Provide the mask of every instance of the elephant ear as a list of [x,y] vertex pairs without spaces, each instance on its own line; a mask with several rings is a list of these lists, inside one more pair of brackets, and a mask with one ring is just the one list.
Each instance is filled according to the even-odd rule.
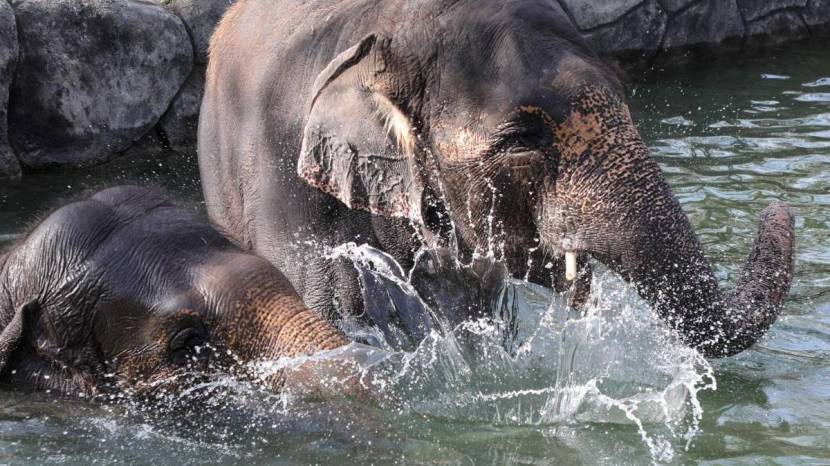
[[7,367],[13,353],[21,344],[24,338],[26,326],[31,322],[33,312],[36,312],[39,307],[37,301],[32,301],[20,307],[15,311],[12,319],[6,326],[0,334],[0,374],[4,373]]
[[[17,309],[11,320],[0,333],[0,376],[5,376],[5,381],[10,381],[16,386],[39,390],[48,390],[70,396],[91,397],[97,392],[92,380],[92,375],[80,372],[77,368],[70,370],[54,358],[46,354],[40,354],[44,348],[39,347],[37,354],[20,350],[25,346],[34,344],[29,340],[36,333],[41,310],[40,302],[32,300]],[[10,364],[15,352],[19,353],[14,366],[17,371],[8,372]]]
[[390,68],[384,60],[384,52],[387,42],[371,34],[337,56],[320,74],[315,81],[311,106],[304,131],[301,152],[298,164],[298,175],[311,185],[335,197],[350,208],[366,210],[377,215],[414,218],[419,208],[418,184],[414,177],[414,137],[410,120],[383,91],[390,79]]

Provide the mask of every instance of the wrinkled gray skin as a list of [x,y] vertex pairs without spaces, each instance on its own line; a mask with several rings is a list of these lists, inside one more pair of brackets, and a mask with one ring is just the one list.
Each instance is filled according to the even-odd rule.
[[[119,388],[143,397],[182,388],[187,379],[181,374],[201,375],[210,369],[239,367],[235,363],[312,353],[347,344],[344,335],[305,307],[284,277],[270,263],[237,249],[191,210],[176,206],[155,191],[136,187],[116,187],[62,207],[40,222],[26,237],[0,256],[0,381],[18,389],[50,390],[61,394],[91,396]],[[282,389],[285,383],[314,390],[311,369],[301,368],[291,374],[276,374],[268,380],[274,389]],[[237,356],[233,362],[227,358],[229,352]]]
[[616,74],[600,62],[571,26],[555,0],[394,0],[294,1],[242,0],[229,10],[213,37],[199,136],[200,169],[210,216],[242,245],[265,257],[284,272],[310,308],[327,315],[336,306],[359,313],[362,305],[352,268],[322,258],[321,246],[353,241],[379,247],[408,268],[413,262],[413,251],[423,242],[432,247],[457,248],[461,262],[492,252],[514,276],[563,289],[564,252],[577,251],[583,277],[587,276],[586,259],[592,256],[624,276],[685,341],[709,356],[733,355],[753,344],[774,321],[791,282],[794,240],[792,216],[785,205],[772,205],[761,216],[760,232],[735,291],[721,292],[688,220],[633,125]]

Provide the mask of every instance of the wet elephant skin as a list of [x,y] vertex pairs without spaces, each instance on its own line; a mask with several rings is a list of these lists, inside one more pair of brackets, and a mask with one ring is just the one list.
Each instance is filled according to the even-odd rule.
[[209,216],[236,240],[282,269],[310,309],[332,319],[337,309],[360,315],[362,303],[356,273],[349,265],[326,259],[325,248],[351,241],[379,248],[409,268],[419,247],[448,248],[465,264],[486,255],[502,263],[513,276],[565,290],[565,257],[575,257],[579,272],[576,296],[585,297],[591,257],[606,264],[631,282],[656,311],[689,344],[713,357],[736,354],[754,343],[774,321],[791,282],[794,244],[793,217],[786,206],[777,203],[762,213],[759,233],[736,289],[720,290],[692,227],[632,122],[619,78],[581,38],[555,0],[396,0],[294,1],[241,0],[230,9],[213,35],[199,131],[199,164]]
[[[153,189],[126,186],[111,188],[59,208],[39,222],[29,233],[0,256],[0,381],[17,389],[49,390],[68,395],[94,396],[112,390],[125,390],[138,395],[151,395],[160,388],[181,389],[180,373],[200,373],[258,360],[301,355],[336,348],[348,343],[341,332],[306,308],[285,277],[267,261],[241,251],[190,208],[177,206]],[[278,391],[286,381],[284,374],[274,374],[267,382]]]

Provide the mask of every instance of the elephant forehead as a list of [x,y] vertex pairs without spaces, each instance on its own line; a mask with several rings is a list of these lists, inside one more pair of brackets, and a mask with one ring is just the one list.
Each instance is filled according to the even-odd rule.
[[555,147],[564,159],[579,157],[588,150],[606,149],[610,147],[621,143],[623,136],[629,137],[634,128],[628,108],[621,99],[605,88],[597,86],[584,86],[571,104],[571,112],[562,123],[554,125]]
[[540,118],[544,122],[547,127],[554,128],[555,122],[553,117],[545,110],[542,107],[534,105],[521,105],[516,108],[516,114],[525,114],[534,116]]
[[195,278],[194,285],[206,302],[214,304],[236,305],[240,303],[229,303],[228,300],[243,299],[247,305],[254,301],[271,299],[275,296],[291,295],[295,293],[290,283],[272,264],[256,256],[239,252],[218,253],[194,270]]
[[548,78],[549,87],[556,94],[568,98],[572,98],[578,95],[587,87],[598,87],[605,85],[616,88],[617,72],[609,68],[607,64],[572,54],[567,54],[560,59]]

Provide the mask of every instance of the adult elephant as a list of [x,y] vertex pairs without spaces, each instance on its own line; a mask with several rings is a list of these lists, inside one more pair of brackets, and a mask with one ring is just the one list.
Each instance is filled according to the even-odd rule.
[[753,344],[775,320],[792,278],[793,218],[785,205],[772,205],[762,214],[760,231],[739,283],[732,292],[721,292],[690,223],[634,127],[618,80],[575,31],[554,0],[323,0],[307,1],[241,0],[229,10],[213,36],[200,124],[199,163],[210,217],[243,245],[265,257],[285,272],[309,306],[320,312],[330,312],[333,303],[347,309],[361,307],[353,271],[322,256],[320,246],[356,240],[381,248],[408,266],[419,243],[456,248],[462,261],[491,253],[515,275],[545,284],[563,284],[562,276],[592,256],[622,274],[685,341],[711,357],[735,354]]
[[[337,348],[348,343],[343,334],[305,307],[286,279],[267,261],[239,250],[191,210],[174,205],[157,192],[140,187],[116,187],[58,209],[0,257],[0,381],[19,389],[49,390],[73,396],[93,396],[116,388],[145,397],[181,389],[188,373],[197,380],[208,371],[219,368],[244,372],[245,363],[308,354]],[[289,387],[320,393],[323,389],[321,369],[342,377],[349,362],[337,365],[333,362],[326,367],[305,365],[290,373],[263,374],[273,390]],[[331,390],[362,395],[355,382],[331,385]]]

